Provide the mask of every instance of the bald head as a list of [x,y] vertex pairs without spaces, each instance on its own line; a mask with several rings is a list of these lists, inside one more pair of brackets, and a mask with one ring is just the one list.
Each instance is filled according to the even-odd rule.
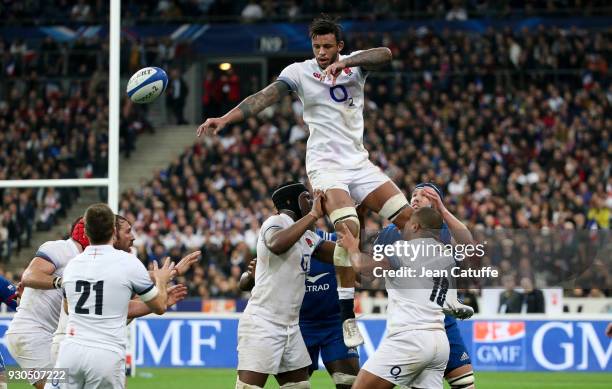
[[417,209],[413,212],[405,230],[406,236],[409,240],[419,237],[439,237],[440,231],[443,225],[443,220],[439,212],[432,208],[425,207]]
[[440,230],[443,224],[443,220],[440,214],[436,209],[425,207],[415,210],[411,216],[411,220],[418,224],[422,228],[428,230]]

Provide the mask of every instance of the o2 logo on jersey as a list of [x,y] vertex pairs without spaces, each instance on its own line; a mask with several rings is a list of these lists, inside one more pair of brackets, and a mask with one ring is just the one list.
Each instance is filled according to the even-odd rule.
[[302,271],[307,273],[309,271],[310,263],[310,254],[303,254],[302,258],[301,259],[300,266],[302,270]]
[[337,85],[330,87],[329,91],[331,99],[339,103],[345,102],[348,100],[349,104],[348,105],[352,107],[354,106],[353,99],[354,98],[350,97],[348,92],[345,86],[343,85]]

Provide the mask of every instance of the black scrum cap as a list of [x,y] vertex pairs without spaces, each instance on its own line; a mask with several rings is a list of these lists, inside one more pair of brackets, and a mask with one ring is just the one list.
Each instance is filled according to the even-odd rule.
[[300,182],[290,182],[280,185],[272,194],[272,201],[279,212],[284,209],[294,212],[297,217],[302,217],[298,199],[300,194],[308,190],[304,184]]

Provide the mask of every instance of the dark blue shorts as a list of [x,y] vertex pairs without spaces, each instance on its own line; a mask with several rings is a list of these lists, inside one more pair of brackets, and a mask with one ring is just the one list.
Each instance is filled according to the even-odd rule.
[[356,349],[348,349],[344,343],[342,329],[342,325],[340,320],[333,321],[307,322],[300,322],[300,326],[301,332],[309,353],[312,363],[310,370],[313,371],[318,369],[319,353],[324,363],[340,360],[359,357],[358,353]]
[[465,365],[471,364],[471,359],[461,336],[455,317],[445,316],[445,327],[450,347],[450,351],[449,360],[444,375],[458,368]]

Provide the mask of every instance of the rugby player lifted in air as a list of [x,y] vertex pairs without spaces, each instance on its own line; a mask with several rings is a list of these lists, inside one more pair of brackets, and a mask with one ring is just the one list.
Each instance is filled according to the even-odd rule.
[[[407,200],[397,186],[375,165],[369,159],[369,155],[363,144],[364,121],[363,117],[365,81],[369,71],[390,63],[393,54],[387,47],[380,47],[354,52],[346,56],[340,54],[344,46],[341,36],[341,27],[335,20],[323,14],[310,24],[310,34],[314,58],[287,66],[273,83],[262,90],[248,97],[222,117],[208,119],[197,129],[197,135],[214,135],[227,126],[256,115],[265,108],[278,102],[291,92],[296,93],[303,105],[303,118],[309,129],[306,156],[306,170],[313,189],[325,192],[327,214],[337,231],[340,225],[346,225],[355,237],[359,236],[360,226],[355,204],[361,204],[403,228],[413,211]],[[355,273],[351,267],[346,250],[336,244],[334,255],[338,285],[344,340],[347,347],[354,347],[364,342],[354,319],[354,301]]]

